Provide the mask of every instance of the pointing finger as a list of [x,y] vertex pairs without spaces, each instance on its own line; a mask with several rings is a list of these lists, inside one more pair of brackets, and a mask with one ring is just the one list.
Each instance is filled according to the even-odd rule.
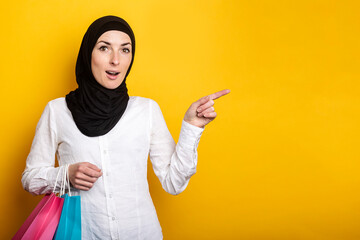
[[221,97],[231,92],[230,91],[229,89],[224,89],[224,90],[214,93],[208,96],[210,96],[210,99],[214,99],[213,100]]

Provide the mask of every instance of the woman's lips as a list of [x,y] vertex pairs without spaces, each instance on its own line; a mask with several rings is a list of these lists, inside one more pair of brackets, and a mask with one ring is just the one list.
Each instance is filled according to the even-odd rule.
[[112,80],[115,80],[119,74],[121,72],[111,71],[105,71],[108,78]]

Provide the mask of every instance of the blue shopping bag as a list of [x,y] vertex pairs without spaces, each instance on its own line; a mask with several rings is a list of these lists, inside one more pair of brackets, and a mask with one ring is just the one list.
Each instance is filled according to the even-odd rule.
[[81,240],[81,201],[80,196],[70,196],[66,194],[61,197],[65,199],[64,200],[63,208],[57,230],[54,237],[55,240]]
[[[55,240],[81,240],[81,200],[80,196],[71,196],[69,178],[67,178],[68,186],[68,190],[69,188],[68,194],[64,194],[60,197],[65,199],[64,201],[60,219],[56,232],[53,238]],[[65,193],[65,184],[62,189]],[[68,173],[64,176],[68,177]],[[66,166],[66,170],[69,168]]]

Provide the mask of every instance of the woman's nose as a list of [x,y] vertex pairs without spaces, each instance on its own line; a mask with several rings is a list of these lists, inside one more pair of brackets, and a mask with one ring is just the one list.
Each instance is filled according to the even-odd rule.
[[119,53],[115,52],[114,52],[111,57],[111,64],[114,65],[118,65],[119,63]]

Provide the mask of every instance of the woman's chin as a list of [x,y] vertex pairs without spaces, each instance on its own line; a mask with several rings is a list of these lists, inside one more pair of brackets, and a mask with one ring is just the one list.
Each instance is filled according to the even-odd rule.
[[117,81],[107,81],[99,84],[103,85],[102,86],[108,89],[115,89],[121,85],[122,81],[121,82]]

